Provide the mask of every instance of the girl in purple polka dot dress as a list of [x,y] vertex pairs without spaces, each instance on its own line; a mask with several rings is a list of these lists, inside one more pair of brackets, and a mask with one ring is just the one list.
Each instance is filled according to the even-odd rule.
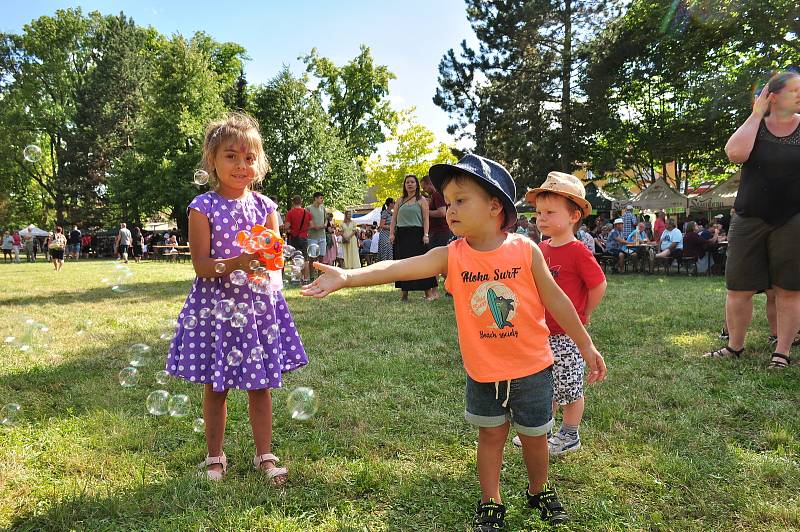
[[272,425],[272,405],[270,389],[282,386],[282,373],[294,370],[308,363],[300,338],[282,293],[280,272],[272,272],[271,294],[249,288],[245,273],[250,271],[255,255],[247,253],[235,244],[236,234],[259,224],[278,231],[278,219],[274,202],[251,189],[269,170],[257,122],[246,114],[232,113],[223,120],[210,124],[206,130],[203,151],[203,165],[209,176],[210,191],[195,197],[189,206],[189,239],[193,265],[197,275],[179,317],[175,336],[170,346],[166,368],[171,375],[204,385],[203,410],[208,455],[200,465],[210,480],[220,480],[228,468],[222,446],[227,413],[226,398],[229,389],[247,390],[250,421],[256,448],[254,466],[277,486],[287,479],[287,469],[277,466],[278,458],[271,453]]

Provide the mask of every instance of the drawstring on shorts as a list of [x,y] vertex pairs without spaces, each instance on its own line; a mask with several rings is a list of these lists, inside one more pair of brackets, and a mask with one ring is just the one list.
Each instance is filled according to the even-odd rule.
[[[507,390],[506,397],[502,404],[504,408],[508,406],[508,404],[510,396],[510,385],[511,381],[510,379],[506,381],[507,385]],[[495,383],[495,388],[496,392],[495,399],[499,399],[499,381],[498,381],[496,382]]]

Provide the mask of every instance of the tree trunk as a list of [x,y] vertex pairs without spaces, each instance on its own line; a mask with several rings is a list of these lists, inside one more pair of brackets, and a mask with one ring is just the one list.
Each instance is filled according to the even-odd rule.
[[571,169],[573,155],[572,144],[573,134],[571,124],[571,69],[572,57],[571,42],[572,40],[571,29],[572,4],[571,0],[564,0],[564,42],[562,50],[562,94],[561,117],[561,166],[563,172],[569,173]]

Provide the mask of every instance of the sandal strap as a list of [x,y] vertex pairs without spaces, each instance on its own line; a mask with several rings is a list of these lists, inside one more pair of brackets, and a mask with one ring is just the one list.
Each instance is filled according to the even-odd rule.
[[504,505],[496,502],[492,499],[484,503],[478,502],[475,515],[473,519],[473,527],[488,527],[492,529],[499,529],[503,528],[506,509]]
[[703,355],[707,358],[727,358],[732,356],[738,358],[744,352],[744,348],[737,350],[734,349],[729,346],[724,347],[719,349]]
[[280,459],[273,454],[269,453],[266,453],[261,455],[256,455],[253,460],[253,464],[255,468],[260,468],[261,464],[265,462],[270,461],[277,465]]
[[198,465],[198,469],[203,469],[207,468],[212,465],[222,465],[223,473],[227,471],[227,460],[224,453],[221,455],[212,457],[207,455],[205,460]]
[[768,367],[775,368],[782,368],[787,366],[791,363],[791,359],[789,356],[779,353],[773,353]]

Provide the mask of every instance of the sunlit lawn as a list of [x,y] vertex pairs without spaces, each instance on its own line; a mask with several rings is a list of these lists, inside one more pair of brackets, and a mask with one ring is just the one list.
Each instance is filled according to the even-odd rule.
[[[35,530],[400,530],[466,530],[479,492],[475,472],[476,431],[463,421],[463,378],[451,301],[399,303],[398,293],[389,287],[344,291],[322,301],[300,299],[293,289],[286,293],[311,360],[309,366],[286,377],[287,387],[310,386],[321,395],[321,411],[307,423],[292,420],[285,409],[287,390],[275,391],[275,451],[291,470],[286,490],[270,488],[251,466],[253,450],[243,393],[231,393],[226,451],[232,466],[224,483],[213,485],[196,478],[194,466],[204,457],[203,438],[190,427],[200,411],[201,388],[172,379],[165,389],[190,394],[193,413],[185,418],[151,417],[143,406],[168,343],[158,338],[180,309],[193,275],[190,264],[134,264],[133,290],[117,295],[99,281],[113,268],[110,262],[67,263],[60,275],[44,264],[0,265],[0,334],[15,334],[27,316],[49,325],[53,337],[49,346],[24,353],[9,344],[0,344],[0,404],[15,402],[23,407],[18,424],[0,428],[0,528]],[[552,478],[572,516],[572,530],[800,530],[800,415],[800,372],[796,366],[775,374],[764,369],[769,351],[762,297],[743,360],[709,362],[698,355],[721,344],[716,336],[722,321],[723,283],[720,278],[615,276],[590,329],[611,370],[607,382],[589,389],[582,451],[552,463]],[[520,456],[509,442],[503,478],[508,530],[545,529],[524,507],[525,476]],[[155,353],[136,388],[121,388],[116,375],[126,364],[130,345],[139,342],[151,344]],[[93,322],[85,334],[76,334],[87,319]]]

